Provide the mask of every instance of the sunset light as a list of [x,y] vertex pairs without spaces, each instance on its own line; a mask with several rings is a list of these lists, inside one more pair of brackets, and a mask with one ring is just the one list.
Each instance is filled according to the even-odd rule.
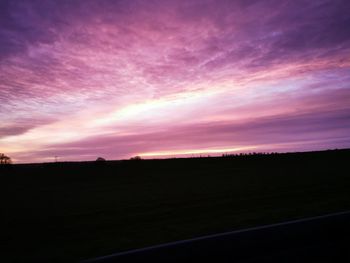
[[350,65],[349,4],[345,1],[191,1],[74,1],[63,4],[58,1],[5,1],[1,3],[1,16],[6,23],[1,24],[0,65],[0,150],[10,155],[15,162],[42,162],[57,156],[66,161],[83,160],[94,160],[96,155],[111,159],[129,158],[134,155],[153,156],[175,156],[179,154],[222,153],[247,149],[262,149],[268,151],[300,151],[350,147]]

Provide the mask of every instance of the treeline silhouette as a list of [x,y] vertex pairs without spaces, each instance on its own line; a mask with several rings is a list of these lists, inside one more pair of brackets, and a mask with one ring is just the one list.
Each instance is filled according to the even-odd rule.
[[247,153],[236,153],[222,154],[222,157],[229,157],[246,156],[255,156],[272,155],[280,154],[282,153],[274,152],[249,152]]
[[0,153],[0,165],[9,164],[13,163],[12,162],[11,158],[8,156],[2,153]]

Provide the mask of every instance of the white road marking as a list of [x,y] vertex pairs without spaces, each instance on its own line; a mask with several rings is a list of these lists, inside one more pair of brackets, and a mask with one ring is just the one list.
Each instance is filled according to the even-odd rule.
[[188,243],[198,241],[214,238],[237,234],[247,232],[266,229],[271,228],[293,224],[311,221],[316,220],[323,219],[331,217],[343,215],[350,214],[350,211],[345,211],[323,215],[318,216],[299,219],[284,222],[265,225],[232,231],[221,233],[203,236],[195,238],[188,239],[172,242],[162,244],[138,249],[131,250],[123,252],[116,253],[87,260],[81,261],[86,263],[93,262],[114,257],[136,253],[171,246]]

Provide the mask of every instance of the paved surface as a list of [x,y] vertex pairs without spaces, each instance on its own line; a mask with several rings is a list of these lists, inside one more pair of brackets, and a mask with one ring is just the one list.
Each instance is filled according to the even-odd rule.
[[131,251],[93,259],[85,262],[97,262],[101,263],[118,262],[204,262],[240,262],[244,263],[261,262],[350,262],[350,211],[340,213],[265,226],[236,231],[194,239],[181,241],[148,248]]

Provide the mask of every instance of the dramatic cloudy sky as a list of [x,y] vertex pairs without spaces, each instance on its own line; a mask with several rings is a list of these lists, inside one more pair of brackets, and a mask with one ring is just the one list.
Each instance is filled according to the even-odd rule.
[[157,0],[35,1],[0,0],[0,151],[9,155],[17,162],[35,162],[52,161],[54,156],[59,156],[60,160],[94,160],[98,155],[110,159],[128,158],[135,155],[151,157],[249,151],[299,151],[350,147],[350,0],[269,0],[265,1],[243,0]]

